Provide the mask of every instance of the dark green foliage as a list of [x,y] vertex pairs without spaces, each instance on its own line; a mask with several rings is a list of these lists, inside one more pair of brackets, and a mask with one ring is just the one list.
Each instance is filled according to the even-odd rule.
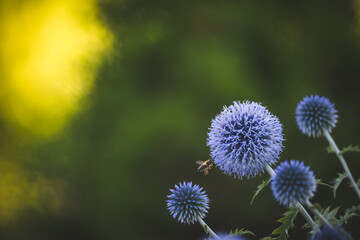
[[[358,216],[359,216],[360,210],[360,205],[356,206],[352,206],[352,207],[345,210],[344,215],[336,217],[340,209],[340,207],[338,207],[331,209],[331,207],[323,208],[325,209],[320,209],[319,205],[315,203],[312,207],[319,209],[319,211],[323,216],[331,225],[336,226],[342,226],[342,225],[347,223],[347,221],[353,217]],[[322,221],[316,217],[315,216],[314,222],[315,220],[315,228],[311,230],[311,234],[317,231],[320,227],[322,225]],[[311,228],[309,224],[307,223],[302,227]]]
[[[173,221],[166,208],[165,201],[169,188],[179,181],[188,180],[203,185],[210,194],[211,205],[209,224],[214,230],[225,227],[224,218],[216,216],[220,213],[226,214],[226,222],[238,227],[250,229],[264,240],[274,240],[276,236],[264,237],[272,232],[265,225],[277,220],[272,216],[281,216],[277,203],[263,194],[256,196],[256,205],[246,208],[261,180],[233,181],[216,170],[207,177],[196,173],[194,161],[207,158],[206,134],[211,119],[223,106],[235,101],[248,99],[261,102],[279,117],[284,126],[284,135],[288,140],[281,158],[296,157],[309,162],[316,175],[327,180],[325,176],[337,177],[333,169],[336,159],[329,165],[323,161],[323,152],[319,151],[325,139],[309,139],[299,133],[294,120],[295,104],[307,94],[317,93],[330,98],[339,110],[339,128],[334,130],[337,139],[360,146],[358,134],[360,114],[357,104],[360,100],[357,78],[360,73],[359,11],[357,1],[185,1],[108,0],[96,1],[101,22],[111,27],[115,45],[111,59],[105,62],[94,83],[81,94],[82,104],[75,105],[68,125],[52,138],[40,136],[34,139],[13,124],[7,114],[7,106],[13,102],[2,101],[0,128],[0,153],[2,190],[0,240],[37,240],[60,239],[112,240],[125,239],[170,240],[199,239],[204,234],[199,226],[187,227]],[[0,32],[13,32],[6,27],[26,28],[38,44],[45,40],[48,25],[47,16],[52,17],[50,23],[57,23],[58,16],[72,17],[72,13],[67,13],[66,0],[62,9],[53,9],[54,1],[1,1],[0,6],[14,6],[13,11],[0,16],[5,21],[15,14],[16,24],[5,23]],[[41,181],[40,190],[50,194],[35,204],[30,198],[12,199],[20,192],[12,192],[10,186],[17,186],[18,178],[30,181],[23,186],[32,188],[38,175]],[[22,101],[18,91],[5,92],[7,70],[0,66],[0,97],[11,95],[15,102]],[[20,13],[37,12],[42,3],[44,14],[35,19],[28,18],[27,26],[20,26]],[[340,192],[349,198],[341,212],[357,203],[352,189],[343,186]],[[77,87],[69,84],[63,86],[50,80],[46,85],[72,94]],[[74,1],[83,14],[93,1]],[[14,179],[8,179],[7,164],[20,170]],[[290,239],[301,239],[296,234],[310,229],[299,229],[295,221],[296,229],[290,229]],[[95,17],[84,15],[73,19],[78,25]],[[315,198],[325,202],[328,191],[318,191]],[[59,205],[55,212],[49,209],[52,194]],[[355,163],[351,169],[356,177],[360,177],[360,165]],[[14,206],[14,220],[8,221],[4,218],[12,210]],[[60,185],[60,190],[50,191],[53,180]],[[22,53],[20,48],[18,53],[31,58],[33,51]],[[28,93],[34,95],[28,85],[21,86]],[[76,33],[62,38],[73,41]],[[88,26],[87,31],[96,34],[94,26]],[[243,217],[245,226],[239,223],[239,211]],[[358,232],[354,239],[360,239],[360,232],[355,228],[351,232]],[[33,28],[33,24],[42,24],[40,29]],[[30,43],[24,38],[21,47]],[[92,43],[99,44],[96,39],[89,39]],[[80,66],[81,71],[87,71],[86,66]],[[8,51],[0,51],[4,57]],[[55,108],[48,111],[61,111]]]
[[[338,214],[340,207],[337,207],[333,209],[332,210],[331,207],[324,208],[326,209],[321,209],[320,212],[328,221],[331,225],[339,227],[347,223],[347,221],[353,217],[358,216],[359,216],[360,210],[360,205],[356,206],[352,206],[352,207],[345,210],[344,215],[337,217],[336,215]],[[314,233],[322,224],[321,220],[316,217],[315,218],[315,229],[310,232]],[[309,225],[305,223],[305,227],[309,227]]]
[[[350,143],[350,145],[345,147],[341,150],[340,150],[339,154],[341,154],[341,155],[348,152],[360,152],[360,150],[359,146],[352,146]],[[335,153],[335,151],[331,146],[330,144],[327,148],[327,152],[330,153]]]
[[338,221],[339,225],[346,224],[349,219],[355,216],[359,217],[360,215],[359,216],[360,210],[360,205],[356,206],[352,206],[351,208],[346,209],[344,215],[340,217]]
[[243,228],[242,229],[238,230],[240,229],[235,229],[235,231],[233,231],[231,230],[229,234],[231,235],[240,236],[244,235],[249,234],[253,236],[254,236],[256,235],[252,232]]
[[252,199],[250,204],[252,204],[255,198],[260,192],[260,191],[270,183],[271,179],[271,178],[268,179],[264,181],[264,179],[260,185],[258,185],[257,190],[256,190],[254,195]]
[[[336,218],[336,214],[337,214],[340,208],[341,207],[337,207],[333,209],[330,208],[332,207],[328,207],[324,209],[319,210],[321,211],[320,212],[324,217],[326,219],[331,223],[337,225],[338,219]],[[315,220],[317,220],[316,218]]]
[[359,146],[352,146],[351,144],[348,146],[343,148],[340,152],[340,154],[343,154],[349,152],[360,152],[360,150]]
[[294,227],[294,223],[293,222],[295,219],[299,211],[299,209],[294,207],[290,207],[283,215],[283,217],[276,221],[282,224],[281,226],[274,230],[271,234],[272,235],[279,235],[277,239],[282,240],[286,240],[289,238],[288,231],[290,228]]
[[[337,212],[338,214],[339,207],[333,209],[332,210],[330,206],[322,210],[319,204],[315,203],[310,207],[318,209],[321,215],[331,224],[337,226],[341,225],[342,224],[338,224],[338,220],[336,217]],[[313,234],[323,225],[323,223],[316,215],[314,219],[315,225],[313,229],[312,229],[308,222],[302,227],[306,228],[310,228],[311,229],[310,233]]]
[[330,144],[326,149],[328,153],[335,153],[335,151]]
[[333,188],[334,198],[336,197],[336,193],[337,189],[340,185],[343,180],[347,177],[348,177],[348,174],[345,172],[341,173],[338,173],[338,177],[332,181],[333,185]]

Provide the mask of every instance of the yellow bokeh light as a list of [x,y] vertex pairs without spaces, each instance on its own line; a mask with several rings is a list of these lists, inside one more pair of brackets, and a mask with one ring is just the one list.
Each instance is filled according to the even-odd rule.
[[8,161],[4,161],[0,158],[0,222],[5,222],[17,220],[18,215],[24,211],[31,208],[40,211],[46,211],[55,213],[59,211],[63,202],[64,196],[63,191],[64,193],[65,184],[58,180],[49,180],[39,175],[35,177],[33,173],[29,178],[28,172],[24,171],[15,164]]
[[3,1],[0,5],[0,103],[1,117],[15,129],[25,130],[37,135],[48,136],[56,133],[79,108],[80,101],[90,92],[98,68],[104,55],[112,48],[112,36],[99,19],[95,1],[87,0],[61,0],[31,1],[25,0],[23,1]]

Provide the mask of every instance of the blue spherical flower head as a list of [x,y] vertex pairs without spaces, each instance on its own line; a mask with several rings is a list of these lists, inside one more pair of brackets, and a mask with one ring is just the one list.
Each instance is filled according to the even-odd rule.
[[241,102],[237,101],[228,107],[224,106],[223,111],[212,120],[208,135],[207,144],[210,148],[210,154],[216,165],[227,174],[232,175],[241,179],[244,177],[251,178],[263,172],[266,165],[271,165],[277,162],[279,155],[282,150],[283,144],[282,125],[277,117],[271,114],[265,107],[258,103],[247,101]]
[[332,128],[336,126],[338,115],[333,103],[327,98],[316,95],[315,96],[311,95],[310,97],[306,96],[297,106],[295,114],[298,127],[302,133],[311,137],[318,137],[322,135],[324,130],[331,132]]
[[248,239],[239,236],[233,235],[220,234],[219,233],[218,238],[214,237],[208,238],[203,239],[205,240],[246,240]]
[[352,240],[352,238],[349,234],[339,227],[336,227],[324,226],[320,228],[309,240]]
[[204,218],[209,208],[209,199],[204,191],[198,185],[194,185],[190,182],[184,182],[183,184],[175,185],[175,189],[170,189],[172,194],[168,195],[167,206],[173,218],[177,220],[182,223],[192,224],[197,221],[197,217]]
[[316,180],[313,173],[308,166],[304,166],[303,162],[292,160],[290,162],[286,161],[281,163],[274,170],[276,174],[272,178],[271,184],[271,188],[274,198],[281,204],[288,207],[295,206],[298,202],[302,204],[307,202],[313,196],[317,186]]

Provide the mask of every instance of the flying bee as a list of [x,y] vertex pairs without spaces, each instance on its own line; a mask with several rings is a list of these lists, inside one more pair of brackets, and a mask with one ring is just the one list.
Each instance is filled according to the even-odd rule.
[[205,175],[207,175],[209,171],[214,164],[214,161],[211,159],[209,159],[205,161],[196,161],[197,164],[200,165],[197,170],[199,172],[204,172]]

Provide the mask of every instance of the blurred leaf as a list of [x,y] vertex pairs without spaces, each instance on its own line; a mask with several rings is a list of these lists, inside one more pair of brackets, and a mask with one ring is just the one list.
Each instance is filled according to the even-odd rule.
[[336,196],[337,187],[338,188],[340,186],[341,182],[349,175],[345,172],[341,173],[338,173],[338,177],[331,182],[334,184],[333,187],[334,199]]
[[349,152],[360,152],[360,148],[357,146],[352,146],[351,144],[348,146],[343,148],[340,152],[340,154],[346,153]]
[[[341,207],[337,207],[333,209],[330,208],[332,207],[328,207],[324,209],[320,209],[320,214],[322,214],[326,220],[327,219],[332,225],[339,226],[340,226],[347,223],[347,221],[353,217],[358,216],[359,216],[360,210],[360,205],[356,206],[352,206],[351,208],[346,209],[344,215],[339,217],[336,217],[340,208]],[[316,217],[315,218],[315,229],[318,229],[322,224],[321,220]],[[304,227],[309,227],[309,225],[305,223]]]
[[277,237],[266,237],[259,239],[260,240],[276,240],[280,238]]
[[240,229],[236,229],[233,233],[232,229],[229,234],[232,235],[237,236],[246,235],[244,234],[249,234],[255,236],[257,236],[252,232],[243,228],[242,229],[238,230]]
[[[324,209],[320,209],[319,211],[322,216],[330,223],[335,225],[342,225],[340,224],[339,224],[339,220],[336,218],[336,214],[337,214],[340,208],[341,207],[337,207],[333,209],[332,210],[330,206]],[[321,220],[316,217],[315,218],[316,226],[319,227],[323,224]]]
[[325,208],[327,209],[320,210],[320,212],[324,217],[325,218],[329,221],[332,222],[336,221],[336,214],[337,214],[340,207],[337,207],[331,210],[331,208],[329,207]]
[[318,209],[319,211],[321,208],[320,204],[315,202],[316,203],[312,203],[311,207],[314,208]]
[[[343,148],[343,149],[338,153],[342,155],[343,154],[349,152],[360,152],[360,150],[359,146],[352,146],[351,144],[348,146]],[[331,147],[333,146],[329,145],[326,150],[327,150],[328,153],[335,153],[335,150]]]
[[[337,207],[333,209],[331,209],[330,205],[329,207],[322,209],[318,203],[314,203],[316,204],[312,204],[311,208],[315,208],[318,209],[320,214],[331,224],[336,226],[340,226],[341,225],[340,220],[336,218],[336,214],[338,213],[340,207]],[[317,232],[317,231],[323,224],[322,220],[315,216],[314,221],[314,225],[313,227],[308,224],[310,223],[306,223],[303,227],[306,228],[310,228],[310,234],[313,234]]]
[[282,240],[287,240],[289,236],[288,234],[288,230],[293,227],[294,227],[293,221],[294,221],[299,211],[299,209],[294,207],[292,207],[288,209],[289,210],[282,215],[285,216],[280,219],[276,221],[283,224],[271,233],[271,235],[279,235],[279,239]]
[[335,151],[330,144],[326,149],[328,153],[335,153]]
[[[341,218],[337,221],[339,221],[339,225],[346,224],[349,219],[355,216],[358,216],[359,218],[360,215],[358,214],[360,211],[360,205],[357,206],[353,206],[350,208],[346,209],[344,215],[340,217]],[[358,213],[356,213],[357,211]]]
[[270,183],[271,179],[270,177],[269,179],[268,179],[264,181],[262,181],[262,182],[259,186],[258,184],[257,190],[256,190],[254,195],[252,199],[250,204],[252,204],[255,198],[260,192],[260,191]]
[[[344,215],[339,217],[336,217],[339,211],[340,207],[337,207],[333,209],[332,210],[330,206],[324,209],[319,209],[319,206],[320,205],[316,204],[311,206],[314,208],[318,208],[321,215],[332,225],[336,226],[340,226],[347,223],[347,221],[353,217],[358,216],[359,216],[360,210],[360,205],[356,206],[352,206],[351,208],[346,209]],[[315,221],[315,227],[309,232],[311,233],[315,233],[320,227],[323,223],[322,222],[319,218],[315,216],[314,223]],[[311,226],[307,223],[302,227],[311,228]]]

